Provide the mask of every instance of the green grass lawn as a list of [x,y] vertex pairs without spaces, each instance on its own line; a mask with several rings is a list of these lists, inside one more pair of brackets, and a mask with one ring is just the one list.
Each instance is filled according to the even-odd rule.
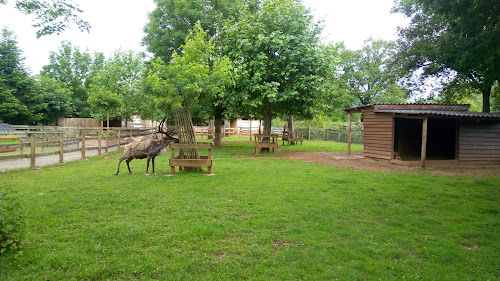
[[[0,173],[0,187],[13,187],[26,209],[29,217],[25,242],[20,251],[9,251],[0,256],[0,280],[343,280],[500,280],[500,176],[479,178],[438,176],[426,174],[403,174],[362,171],[265,157],[247,158],[241,154],[253,154],[252,144],[248,142],[226,144],[224,149],[214,150],[214,177],[207,177],[200,173],[182,172],[173,177],[166,177],[169,152],[156,159],[159,175],[144,176],[146,160],[131,161],[132,176],[127,174],[124,162],[119,176],[114,175],[120,154],[116,152],[82,161],[59,164],[37,170],[20,170]],[[305,142],[302,148],[335,151],[334,144]]]

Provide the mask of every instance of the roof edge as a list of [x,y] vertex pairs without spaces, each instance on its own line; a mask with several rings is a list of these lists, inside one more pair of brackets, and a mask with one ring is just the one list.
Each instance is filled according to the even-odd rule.
[[470,104],[448,104],[426,103],[378,103],[376,104],[372,104],[366,105],[350,108],[343,110],[347,113],[354,113],[361,112],[361,110],[372,107],[376,113],[377,110],[431,110],[454,111],[468,111],[470,107]]

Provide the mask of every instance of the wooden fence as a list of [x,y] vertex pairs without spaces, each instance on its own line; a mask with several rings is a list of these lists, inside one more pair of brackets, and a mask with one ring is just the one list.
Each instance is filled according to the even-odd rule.
[[109,132],[106,128],[99,127],[93,128],[80,128],[46,127],[40,128],[31,126],[30,128],[18,128],[18,131],[12,131],[0,132],[0,138],[6,139],[10,142],[0,142],[0,150],[11,151],[9,152],[0,153],[0,161],[27,158],[31,158],[31,168],[36,168],[36,157],[50,155],[58,154],[60,163],[64,163],[64,153],[79,151],[81,152],[81,160],[86,158],[85,151],[94,149],[98,151],[98,155],[102,155],[102,149],[106,154],[111,146],[120,149],[125,143],[125,138],[148,135],[154,133],[157,128],[110,128]]

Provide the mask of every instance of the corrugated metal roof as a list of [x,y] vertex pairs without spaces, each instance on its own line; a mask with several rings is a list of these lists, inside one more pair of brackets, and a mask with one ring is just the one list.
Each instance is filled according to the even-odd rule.
[[375,110],[374,113],[393,113],[398,114],[421,115],[430,115],[441,116],[452,117],[475,118],[481,118],[496,119],[500,119],[500,114],[484,113],[477,112],[459,111],[453,111],[431,110],[400,110],[402,109],[395,110],[386,109],[382,110]]
[[453,111],[454,108],[460,108],[463,110],[467,110],[470,106],[470,104],[449,104],[427,103],[375,103],[377,104],[372,104],[355,107],[343,110],[346,112],[353,111],[358,111],[362,109],[371,107],[373,108],[382,107],[385,109],[391,109],[391,107],[395,107],[394,109],[403,109],[400,107],[408,107],[408,109],[416,109],[415,106],[420,110],[426,107],[431,108],[428,110],[436,109],[436,107],[440,107],[440,110],[448,110]]

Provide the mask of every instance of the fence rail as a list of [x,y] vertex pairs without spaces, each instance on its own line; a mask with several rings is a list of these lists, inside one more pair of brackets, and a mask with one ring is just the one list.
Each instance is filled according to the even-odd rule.
[[[347,128],[342,127],[334,129],[330,128],[320,128],[303,127],[299,128],[295,128],[295,132],[301,132],[306,140],[321,140],[330,141],[347,142],[348,136],[348,132]],[[351,143],[363,144],[363,131],[362,126],[355,125],[351,132]],[[276,128],[273,132],[281,136],[283,129],[281,128]]]
[[103,148],[106,154],[112,146],[120,149],[121,145],[125,144],[125,138],[148,135],[154,132],[156,128],[118,128],[114,127],[109,129],[101,127],[85,128],[75,128],[36,126],[18,126],[17,131],[8,131],[0,132],[0,152],[0,161],[27,158],[31,158],[31,168],[36,168],[36,158],[42,156],[59,154],[59,163],[64,163],[64,154],[77,151],[81,151],[81,160],[86,158],[85,152],[89,150],[97,150],[101,156]]

